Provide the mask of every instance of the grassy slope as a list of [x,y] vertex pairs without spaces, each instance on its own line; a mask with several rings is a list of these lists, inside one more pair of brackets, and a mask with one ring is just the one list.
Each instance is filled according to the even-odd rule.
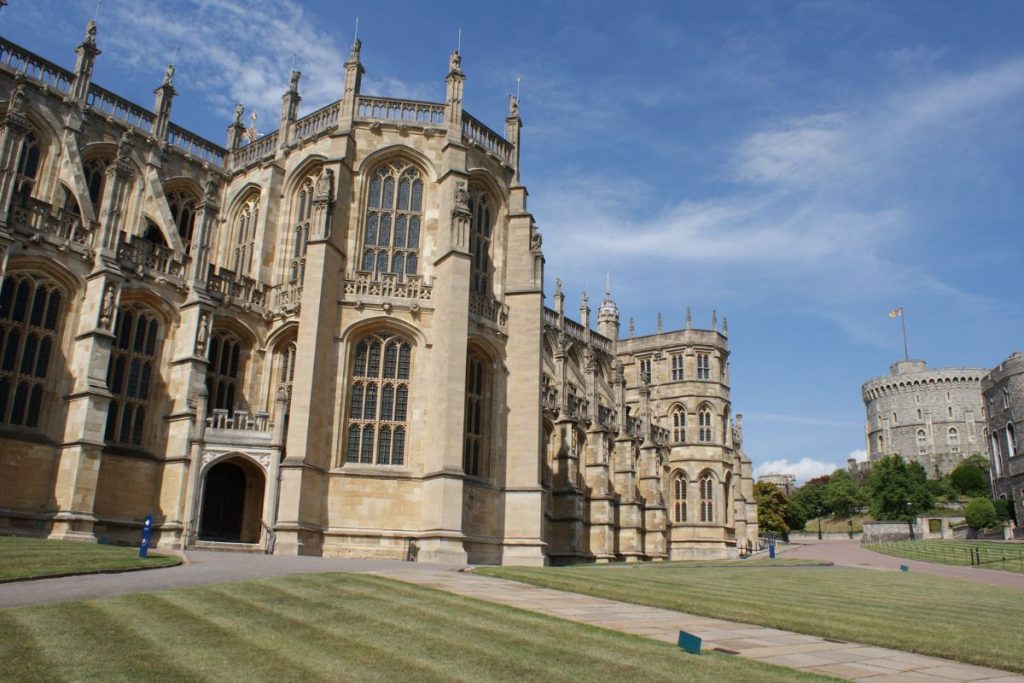
[[151,555],[146,559],[138,558],[138,549],[67,541],[54,541],[36,538],[0,537],[0,580],[36,577],[60,574],[150,568],[180,564],[180,559],[172,556]]
[[39,607],[0,610],[0,681],[91,680],[103,681],[170,680],[260,681],[265,680],[564,681],[745,681],[832,680],[718,654],[690,656],[671,645],[508,608],[367,575],[319,574],[144,594]]
[[949,658],[955,660],[1024,672],[1024,651],[1020,647],[1020,631],[1007,625],[1024,623],[1024,592],[920,574],[838,568],[756,567],[729,569],[691,568],[681,565],[642,565],[630,570],[612,566],[585,566],[558,568],[484,568],[478,572],[553,588],[692,613]]
[[1024,544],[978,540],[920,540],[878,544],[866,544],[865,548],[888,555],[942,564],[965,566],[972,565],[973,550],[978,549],[977,557],[983,568],[1024,573]]

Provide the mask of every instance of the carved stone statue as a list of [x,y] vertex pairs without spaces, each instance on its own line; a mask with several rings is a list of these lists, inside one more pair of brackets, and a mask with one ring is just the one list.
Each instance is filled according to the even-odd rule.
[[535,229],[531,235],[531,250],[537,250],[541,249],[542,245],[542,236],[540,232]]
[[519,117],[519,108],[518,99],[516,95],[509,95],[509,117]]
[[165,85],[171,85],[175,71],[174,65],[169,63],[166,67],[163,81]]
[[301,71],[297,70],[293,70],[291,73],[290,84],[290,90],[296,92],[298,91],[298,87],[301,76]]
[[356,38],[353,42],[351,49],[349,61],[358,61],[360,57],[361,43],[360,39]]
[[121,159],[125,159],[129,157],[131,152],[133,133],[130,128],[121,135],[118,144],[118,149],[117,156]]
[[201,314],[198,327],[195,347],[196,355],[204,355],[206,351],[206,347],[209,334],[209,314],[205,312]]
[[234,118],[233,123],[237,125],[241,125],[244,112],[244,105],[241,103],[237,103],[235,107],[234,114]]
[[106,284],[102,302],[99,322],[101,327],[105,329],[109,329],[113,317],[113,313],[115,297],[115,286],[112,284]]
[[95,20],[90,19],[87,23],[84,39],[85,44],[94,45],[96,41],[97,28]]
[[469,197],[468,190],[464,182],[460,182],[456,185],[454,198],[455,204],[455,208],[458,209],[468,211]]
[[217,193],[217,186],[216,182],[212,180],[208,180],[205,186],[204,199],[207,201],[211,201],[216,199]]
[[314,199],[317,201],[324,201],[328,202],[333,199],[334,179],[334,175],[332,169],[324,169],[318,178],[316,182]]
[[461,56],[458,50],[453,50],[450,57],[450,61],[449,68],[450,72],[461,72]]

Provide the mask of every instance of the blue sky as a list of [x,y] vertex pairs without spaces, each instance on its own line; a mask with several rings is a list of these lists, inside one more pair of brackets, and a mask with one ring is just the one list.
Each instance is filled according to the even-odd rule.
[[[1024,106],[1024,2],[635,2],[292,2],[102,0],[99,7],[99,59],[93,81],[149,107],[168,60],[176,64],[174,121],[221,144],[236,100],[258,111],[262,130],[274,129],[291,66],[302,70],[303,113],[340,98],[342,67],[358,16],[366,74],[364,92],[443,101],[447,57],[461,28],[466,110],[498,130],[519,76],[524,121],[522,175],[545,240],[549,291],[557,275],[564,279],[570,311],[586,287],[597,300],[607,272],[626,324],[633,316],[638,334],[653,332],[659,310],[667,328],[681,326],[689,304],[696,325],[709,325],[712,308],[729,318],[734,411],[745,413],[745,449],[760,469],[785,469],[806,476],[829,471],[864,446],[860,385],[903,355],[899,324],[885,315],[892,307],[906,307],[911,355],[935,365],[992,366],[1024,346],[1020,277]],[[13,0],[0,13],[0,34],[69,68],[95,0]]]

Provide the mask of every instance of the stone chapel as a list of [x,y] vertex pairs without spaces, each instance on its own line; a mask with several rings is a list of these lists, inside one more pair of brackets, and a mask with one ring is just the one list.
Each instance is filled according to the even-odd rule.
[[560,281],[545,306],[545,260],[518,170],[522,121],[513,96],[500,134],[463,110],[464,73],[458,51],[449,57],[443,102],[422,102],[364,95],[360,41],[352,44],[338,101],[300,117],[300,73],[293,72],[276,131],[261,135],[246,127],[240,104],[222,147],[170,122],[176,93],[169,65],[150,111],[91,82],[99,48],[96,25],[90,21],[70,71],[0,37],[0,532],[109,543],[136,543],[145,517],[152,514],[156,548],[225,547],[272,553],[408,559],[432,562],[524,564],[729,557],[745,551],[758,539],[750,462],[742,450],[742,416],[731,416],[726,322],[677,330],[620,335],[619,310],[607,290],[594,321],[585,295],[575,320],[567,313]]

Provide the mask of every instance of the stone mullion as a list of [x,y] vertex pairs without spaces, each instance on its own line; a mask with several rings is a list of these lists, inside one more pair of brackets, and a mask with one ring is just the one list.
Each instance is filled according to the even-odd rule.
[[25,137],[29,130],[28,122],[22,111],[24,100],[24,85],[19,82],[11,96],[9,110],[0,126],[0,227],[9,227],[9,212],[16,186],[17,164],[25,143]]

